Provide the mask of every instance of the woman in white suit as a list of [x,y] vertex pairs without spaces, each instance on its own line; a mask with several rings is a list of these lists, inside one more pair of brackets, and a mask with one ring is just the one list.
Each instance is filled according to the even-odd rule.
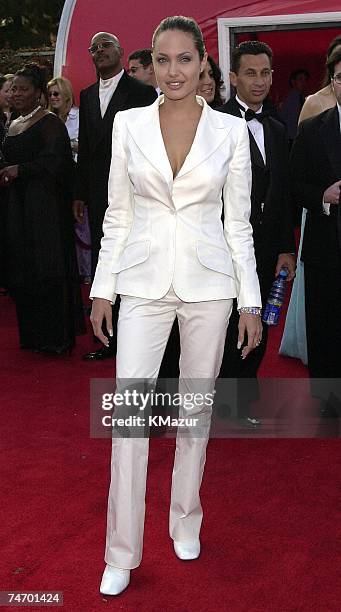
[[[250,189],[251,175],[247,126],[241,119],[214,111],[196,93],[200,72],[204,69],[207,57],[200,29],[194,20],[183,17],[171,17],[162,21],[153,35],[153,63],[158,84],[163,94],[151,106],[116,113],[113,130],[112,160],[109,181],[109,203],[104,222],[104,235],[92,291],[93,305],[91,318],[95,334],[105,345],[108,341],[100,329],[105,318],[108,331],[112,333],[111,306],[117,294],[121,295],[117,342],[116,378],[119,389],[132,380],[156,381],[163,354],[174,319],[178,318],[181,343],[179,394],[199,391],[205,394],[213,393],[224,350],[224,341],[233,298],[237,296],[240,311],[239,342],[242,359],[261,341],[260,308],[261,304],[250,222]],[[148,449],[148,438],[139,437],[127,438],[122,436],[113,437],[111,486],[109,494],[105,568],[100,589],[104,594],[119,594],[129,583],[130,571],[140,564],[142,553]],[[212,404],[208,401],[190,411],[190,417],[196,417],[200,429],[178,432],[172,483],[170,515],[170,532],[176,555],[181,559],[196,559],[201,551],[199,537],[202,515],[199,491],[203,473]],[[221,222],[221,193],[224,197],[224,228]]]

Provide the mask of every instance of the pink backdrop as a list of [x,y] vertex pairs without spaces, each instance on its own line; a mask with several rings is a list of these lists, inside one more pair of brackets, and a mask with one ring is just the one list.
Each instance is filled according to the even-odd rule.
[[[195,0],[189,0],[185,3],[172,0],[138,2],[131,0],[115,3],[110,0],[99,2],[92,0],[77,0],[72,19],[69,33],[66,58],[63,74],[72,80],[77,98],[80,89],[95,81],[95,72],[87,50],[91,36],[98,31],[111,31],[118,36],[127,56],[135,49],[150,46],[152,33],[156,26],[165,16],[184,12],[198,21],[203,31],[208,51],[217,59],[218,53],[217,17],[240,17],[264,15],[323,12],[336,12],[341,10],[340,0],[327,0],[321,7],[321,2],[314,0],[303,0],[299,1],[285,0],[274,1],[270,0],[251,1],[247,0],[214,0],[202,2]],[[274,90],[275,97],[280,95],[282,89],[286,89],[287,78],[291,69],[303,65],[312,71],[314,83],[320,78],[326,46],[334,35],[334,31],[324,33],[322,29],[319,34],[313,33],[304,37],[304,52],[302,53],[303,38],[299,33],[295,34],[295,45],[292,41],[293,34],[288,32],[289,40],[284,33],[266,33],[258,38],[269,42],[276,53],[277,74],[281,68],[281,83],[277,84]]]

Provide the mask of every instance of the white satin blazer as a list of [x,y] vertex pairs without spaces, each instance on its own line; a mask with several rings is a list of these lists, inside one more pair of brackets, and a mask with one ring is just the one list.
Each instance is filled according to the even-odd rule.
[[[249,221],[251,174],[248,131],[245,120],[212,110],[201,96],[196,99],[203,108],[193,143],[181,169],[175,178],[165,149],[159,121],[159,106],[165,100],[162,94],[151,106],[123,111],[116,114],[113,127],[112,157],[108,188],[109,203],[104,219],[100,255],[90,296],[104,298],[114,302],[117,293],[150,299],[159,299],[167,293],[171,286],[180,299],[190,302],[238,298],[238,306],[261,306],[261,301],[253,246],[252,229]],[[222,205],[222,193],[224,202],[224,227],[221,221]]]

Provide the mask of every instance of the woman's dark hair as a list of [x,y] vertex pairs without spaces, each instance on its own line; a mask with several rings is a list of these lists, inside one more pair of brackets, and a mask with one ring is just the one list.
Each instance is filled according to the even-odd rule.
[[35,63],[29,63],[31,64],[26,64],[23,68],[18,70],[15,74],[15,76],[23,77],[27,78],[35,89],[40,91],[43,94],[47,95],[47,84],[46,71],[37,64]]
[[4,84],[7,80],[5,76],[1,75],[0,76],[0,90],[1,90]]
[[336,46],[328,58],[326,64],[330,82],[334,75],[334,73],[335,65],[341,62],[341,44],[340,46]]
[[341,35],[338,35],[331,41],[328,47],[327,52],[326,64],[327,68],[324,78],[321,84],[322,89],[323,88],[330,84],[331,80],[328,68],[328,62],[330,57],[335,49],[340,46],[341,49]]
[[223,105],[223,101],[221,93],[222,88],[224,87],[224,83],[221,70],[209,54],[207,59],[212,71],[213,78],[215,82],[215,95],[213,100],[210,104],[211,108],[216,108]]
[[201,61],[204,57],[205,51],[205,46],[202,33],[200,28],[196,21],[192,18],[181,16],[171,16],[173,17],[168,17],[162,20],[154,32],[152,39],[152,48],[154,51],[155,44],[158,36],[162,33],[169,30],[179,30],[192,36],[195,46],[198,51]]
[[327,50],[327,59],[328,59],[336,47],[340,45],[341,47],[341,35],[339,35],[335,37],[330,43]]

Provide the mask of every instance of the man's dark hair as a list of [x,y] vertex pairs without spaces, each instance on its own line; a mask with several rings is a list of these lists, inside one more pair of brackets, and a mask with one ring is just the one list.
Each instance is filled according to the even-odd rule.
[[140,49],[131,53],[128,58],[128,61],[133,60],[138,60],[142,65],[142,66],[146,68],[148,66],[152,63],[152,56],[151,49]]
[[331,80],[334,75],[334,70],[337,63],[341,62],[341,48],[335,48],[328,58],[326,64],[330,80]]
[[290,73],[289,80],[289,86],[292,87],[293,87],[293,82],[298,76],[302,74],[306,76],[307,80],[308,79],[310,78],[310,74],[309,71],[304,68],[300,68],[302,69],[296,69]]
[[270,62],[270,66],[272,66],[273,53],[271,48],[265,43],[260,41],[246,41],[239,44],[232,52],[231,69],[234,73],[238,73],[240,66],[240,61],[242,56],[247,54],[250,55],[255,55],[266,54],[268,57]]

